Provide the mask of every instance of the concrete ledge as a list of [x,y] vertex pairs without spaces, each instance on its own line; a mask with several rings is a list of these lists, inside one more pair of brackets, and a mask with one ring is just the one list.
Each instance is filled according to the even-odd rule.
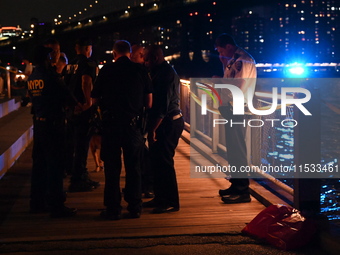
[[19,109],[20,107],[20,102],[16,102],[16,100],[14,99],[3,99],[5,100],[1,100],[0,105],[0,118],[1,118],[14,111]]
[[33,129],[29,128],[25,133],[21,135],[17,141],[7,150],[0,156],[0,179],[2,178],[10,167],[12,167],[15,162],[25,150],[29,144],[30,144],[33,139]]
[[15,162],[25,150],[30,143],[31,143],[33,139],[32,118],[30,112],[30,108],[22,107],[21,108],[8,114],[4,117],[0,119],[0,179],[4,176],[7,171]]

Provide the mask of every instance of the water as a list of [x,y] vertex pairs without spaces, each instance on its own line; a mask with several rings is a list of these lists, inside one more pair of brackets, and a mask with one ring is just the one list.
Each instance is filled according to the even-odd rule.
[[[340,112],[336,110],[340,108],[340,84],[339,79],[324,79],[318,84],[322,84],[319,89],[321,101],[320,105],[321,113],[321,164],[323,165],[329,164],[338,165],[340,156],[340,145],[339,141],[340,137]],[[267,134],[268,140],[266,141],[267,147],[265,154],[262,154],[261,163],[276,165],[282,164],[287,165],[294,164],[294,128],[276,127]],[[321,208],[321,212],[328,217],[328,219],[336,222],[340,222],[340,180],[332,178],[322,179],[320,198]],[[282,174],[282,181],[293,188],[293,179],[285,179],[285,174]],[[289,110],[287,118],[293,118],[293,112]]]

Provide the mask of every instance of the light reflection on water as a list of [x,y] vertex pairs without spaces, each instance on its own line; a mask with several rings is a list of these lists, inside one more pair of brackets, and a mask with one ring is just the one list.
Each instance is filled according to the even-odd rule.
[[[323,165],[330,164],[337,165],[340,157],[340,145],[339,141],[340,135],[340,115],[332,110],[325,103],[321,103],[321,164]],[[279,165],[282,164],[287,165],[294,164],[294,128],[280,127],[275,127],[275,132],[268,136],[268,143],[274,145],[268,151],[266,158],[261,159],[262,163]],[[320,196],[321,208],[321,212],[327,216],[329,220],[340,221],[340,180],[330,178],[328,179],[323,179]],[[320,89],[321,101],[325,101],[340,109],[340,104],[339,100],[340,96],[340,88],[339,84],[335,83],[335,86],[328,86]],[[293,188],[293,179],[284,179],[286,175],[282,173],[282,181]]]

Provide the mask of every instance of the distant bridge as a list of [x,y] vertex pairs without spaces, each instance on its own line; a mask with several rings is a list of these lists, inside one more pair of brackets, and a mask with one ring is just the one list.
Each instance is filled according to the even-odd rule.
[[[188,40],[185,34],[194,30],[199,34],[203,28],[199,18],[189,26],[185,22],[190,17],[190,13],[205,13],[210,12],[215,14],[216,20],[214,27],[214,32],[225,32],[225,30],[230,28],[230,21],[232,17],[238,15],[242,9],[254,6],[269,3],[265,0],[249,1],[227,0],[160,0],[146,3],[142,6],[136,6],[123,10],[106,13],[108,14],[74,20],[57,25],[47,24],[37,30],[32,38],[14,38],[0,42],[0,52],[3,62],[9,62],[20,63],[22,58],[29,58],[33,47],[48,37],[54,36],[60,41],[62,48],[68,50],[68,54],[73,55],[74,41],[81,36],[89,36],[93,38],[96,46],[94,52],[96,58],[100,60],[105,59],[105,51],[111,49],[113,41],[117,39],[125,39],[135,43],[141,43],[142,38],[147,38],[147,43],[155,43],[155,36],[152,27],[163,26],[174,26],[179,19],[185,27],[175,34],[179,42],[175,43],[170,40],[170,53],[182,51],[188,51]],[[200,36],[196,36],[196,39],[201,40]],[[195,46],[197,42],[190,43]]]

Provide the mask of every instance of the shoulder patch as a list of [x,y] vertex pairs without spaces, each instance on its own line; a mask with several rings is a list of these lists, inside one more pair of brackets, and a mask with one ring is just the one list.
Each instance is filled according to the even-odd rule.
[[240,71],[242,68],[242,61],[238,61],[235,63],[235,67],[237,71]]

